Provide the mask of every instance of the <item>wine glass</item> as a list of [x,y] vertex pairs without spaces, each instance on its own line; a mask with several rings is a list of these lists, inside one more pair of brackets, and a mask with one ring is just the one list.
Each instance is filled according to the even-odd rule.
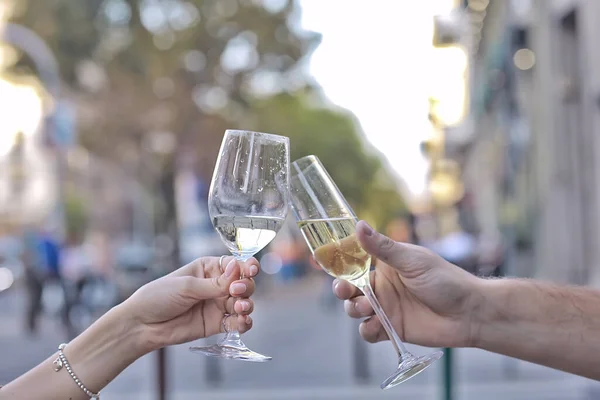
[[443,355],[440,350],[424,357],[416,357],[407,350],[392,326],[376,297],[369,282],[371,256],[360,245],[355,233],[357,218],[339,190],[316,156],[307,156],[292,163],[290,188],[291,206],[301,231],[318,264],[328,273],[334,277],[348,281],[362,291],[374,309],[398,355],[399,363],[397,370],[380,385],[383,390],[397,385],[420,373]]
[[[287,215],[289,196],[289,138],[281,136],[256,132],[236,130],[226,130],[212,178],[208,201],[209,213],[214,227],[229,250],[238,261],[246,261],[269,244],[283,225]],[[230,331],[219,344],[205,347],[193,347],[189,350],[216,357],[257,362],[269,361],[271,358],[252,351],[242,341],[238,331]]]

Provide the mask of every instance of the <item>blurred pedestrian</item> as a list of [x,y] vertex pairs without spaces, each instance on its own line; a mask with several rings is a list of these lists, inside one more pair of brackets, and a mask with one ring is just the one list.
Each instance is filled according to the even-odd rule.
[[69,317],[70,302],[68,288],[63,276],[61,255],[61,247],[57,237],[52,231],[36,226],[27,226],[23,233],[23,247],[22,260],[25,270],[25,279],[28,298],[26,313],[26,331],[33,334],[37,333],[38,322],[43,310],[43,292],[51,283],[57,283],[60,288],[62,296],[62,302],[60,315],[62,324],[68,335],[73,336],[72,328]]
[[22,235],[23,249],[21,257],[24,270],[25,283],[27,298],[25,313],[25,327],[27,332],[31,334],[37,333],[39,315],[41,314],[42,308],[42,294],[47,271],[45,271],[40,250],[41,240],[39,233],[35,227],[31,226],[24,227]]

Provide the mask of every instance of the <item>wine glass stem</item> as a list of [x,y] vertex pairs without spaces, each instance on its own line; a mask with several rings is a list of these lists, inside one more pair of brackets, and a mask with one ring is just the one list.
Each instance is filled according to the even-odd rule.
[[242,347],[241,337],[240,333],[236,330],[227,333],[223,340],[224,343],[233,347]]
[[406,348],[393,327],[390,321],[379,302],[369,282],[368,274],[365,274],[366,277],[359,278],[356,282],[352,282],[358,289],[362,291],[370,303],[380,321],[399,357],[400,362],[412,357],[412,355]]

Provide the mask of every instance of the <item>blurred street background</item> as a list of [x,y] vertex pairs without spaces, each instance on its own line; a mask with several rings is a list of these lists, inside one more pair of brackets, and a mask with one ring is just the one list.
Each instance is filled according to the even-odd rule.
[[[600,207],[600,55],[600,2],[593,0],[370,0],[0,0],[0,315],[0,385],[32,368],[143,284],[201,256],[227,254],[207,216],[207,194],[222,135],[229,127],[290,136],[292,160],[310,154],[318,155],[358,215],[394,239],[427,246],[476,275],[528,277],[600,288]],[[153,353],[135,363],[102,392],[107,399],[482,399],[600,399],[598,383],[474,349],[455,349],[433,368],[394,390],[382,392],[378,385],[396,367],[391,344],[366,345],[358,338],[358,323],[349,319],[331,293],[331,279],[310,262],[308,250],[292,220],[258,257],[264,269],[257,281],[255,324],[244,340],[251,348],[275,358],[265,365],[219,361],[190,353],[185,345],[167,349],[162,358]]]

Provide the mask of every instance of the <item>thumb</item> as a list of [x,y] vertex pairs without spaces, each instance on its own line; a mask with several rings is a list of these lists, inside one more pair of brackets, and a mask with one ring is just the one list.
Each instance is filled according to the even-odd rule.
[[363,249],[373,256],[373,257],[381,260],[385,263],[396,269],[400,270],[404,265],[407,248],[404,244],[396,242],[388,237],[377,232],[364,221],[359,221],[356,227],[357,236]]
[[207,278],[185,277],[187,281],[185,286],[187,294],[199,300],[203,300],[225,296],[229,294],[229,288],[232,283],[240,278],[241,271],[239,263],[233,258],[226,267],[224,273],[217,277]]

